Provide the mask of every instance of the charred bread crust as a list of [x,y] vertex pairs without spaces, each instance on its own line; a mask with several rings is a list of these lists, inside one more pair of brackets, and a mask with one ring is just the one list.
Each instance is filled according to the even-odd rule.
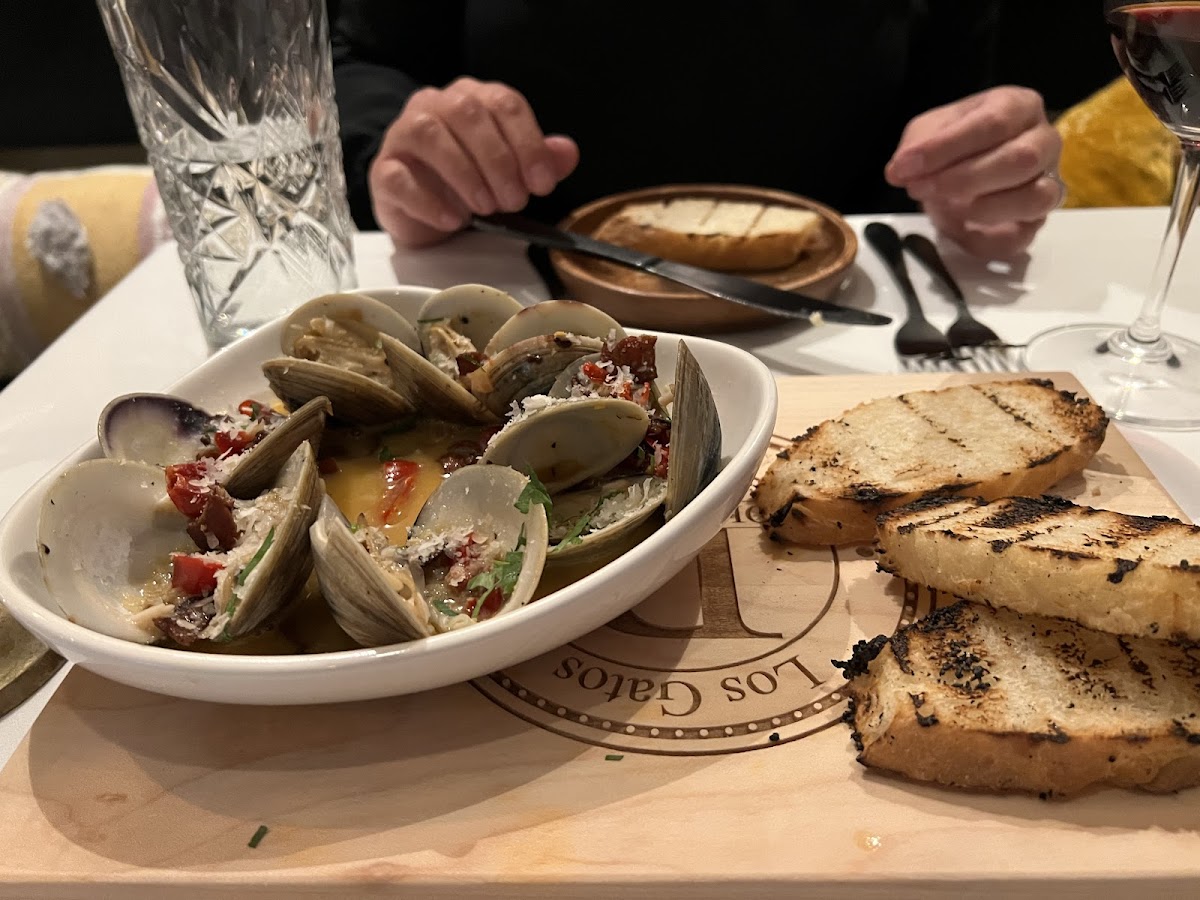
[[[772,539],[812,545],[864,543],[873,540],[878,516],[915,503],[941,504],[963,497],[988,500],[1015,495],[1037,495],[1085,467],[1101,445],[1109,421],[1099,407],[1040,378],[964,385],[934,391],[914,392],[861,404],[838,418],[813,426],[778,453],[752,494]],[[879,432],[889,425],[903,430],[905,422],[927,430],[938,443],[921,458],[910,457],[894,435]],[[961,433],[930,418],[929,409],[952,421],[962,407],[964,418],[973,410],[997,419],[1000,433],[975,433],[969,421],[960,421]]]
[[969,790],[1026,792],[1046,797],[1066,797],[1100,784],[1168,792],[1200,783],[1200,665],[1194,645],[1106,635],[1067,621],[960,603],[943,609],[887,638],[861,643],[847,663],[849,708],[845,717],[864,765],[915,780]]

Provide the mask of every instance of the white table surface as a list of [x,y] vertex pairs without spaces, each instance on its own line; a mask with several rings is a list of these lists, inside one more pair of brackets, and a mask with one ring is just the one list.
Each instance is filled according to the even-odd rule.
[[[165,245],[152,254],[0,393],[0,512],[6,510],[29,486],[69,452],[93,437],[97,414],[111,398],[125,392],[163,390],[204,360],[207,353],[174,246]],[[1008,341],[1019,344],[1043,329],[1079,321],[1126,322],[1133,317],[1167,220],[1164,208],[1063,211],[1053,214],[1025,261],[1014,266],[987,266],[944,247],[947,264],[957,274],[976,314]],[[524,256],[524,245],[488,235],[465,234],[437,248],[398,254],[384,235],[369,233],[355,236],[359,285],[421,284],[440,287],[466,282],[490,283],[529,303],[545,297],[544,289]],[[901,371],[890,342],[895,328],[812,327],[789,324],[728,336],[728,340],[758,356],[780,375]],[[1188,516],[1200,521],[1200,481],[1194,461],[1200,454],[1200,432],[1159,432],[1121,428]],[[903,301],[874,253],[864,246],[838,301],[902,317]],[[1165,324],[1168,329],[1200,339],[1200,247],[1185,247]],[[5,763],[70,667],[66,667],[26,703],[0,721],[0,764]],[[954,313],[919,266],[909,266],[930,320],[944,328]],[[850,217],[859,231],[872,218],[883,218],[900,230],[933,233],[922,216]]]

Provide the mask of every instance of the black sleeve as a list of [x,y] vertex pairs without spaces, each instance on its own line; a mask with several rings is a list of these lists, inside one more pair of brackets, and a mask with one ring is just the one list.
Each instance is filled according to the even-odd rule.
[[995,85],[997,44],[1001,6],[1000,0],[926,0],[918,5],[923,11],[914,31],[914,40],[910,49],[910,70],[912,76],[907,95],[912,98],[911,116],[951,102]]
[[363,230],[377,228],[372,211],[367,178],[368,168],[379,148],[383,135],[412,93],[424,85],[443,85],[460,74],[462,37],[463,2],[440,0],[431,3],[418,0],[338,0],[329,4],[336,99],[350,210],[356,225]]

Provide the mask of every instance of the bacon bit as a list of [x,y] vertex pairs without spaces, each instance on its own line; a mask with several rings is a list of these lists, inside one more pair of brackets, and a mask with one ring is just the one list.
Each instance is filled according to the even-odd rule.
[[472,351],[463,353],[458,355],[455,360],[459,376],[462,377],[470,374],[480,369],[486,361],[485,355],[479,351]]
[[322,457],[317,460],[318,472],[323,475],[328,475],[336,473],[340,470],[339,464],[335,458],[331,457]]
[[446,583],[452,587],[460,587],[468,582],[487,567],[486,561],[480,557],[480,545],[475,541],[474,534],[469,534],[463,543],[450,552],[442,554],[451,563],[446,578]]
[[202,514],[210,492],[205,488],[198,487],[193,483],[203,478],[207,467],[204,462],[197,461],[170,465],[165,468],[168,495],[178,510],[189,518],[196,518]]
[[377,511],[379,521],[383,524],[390,524],[413,490],[420,467],[418,463],[405,459],[391,459],[382,463],[385,485],[385,492]]
[[633,378],[638,382],[647,383],[654,381],[657,377],[655,353],[656,336],[634,335],[622,339],[610,346],[606,341],[601,351],[601,362],[610,362],[617,366],[627,366]]
[[445,474],[449,474],[461,468],[475,463],[483,453],[484,446],[476,441],[463,440],[457,442],[448,448],[447,453],[440,457],[439,461]]

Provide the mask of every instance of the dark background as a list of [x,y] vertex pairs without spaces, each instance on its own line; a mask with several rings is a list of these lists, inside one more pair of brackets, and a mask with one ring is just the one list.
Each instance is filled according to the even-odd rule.
[[[95,5],[87,0],[24,0],[4,3],[0,21],[0,59],[4,63],[0,81],[0,168],[30,170],[143,158],[128,110],[121,82]],[[1052,114],[1077,102],[1119,74],[1105,31],[1100,0],[1007,0],[1000,27],[999,81],[1025,85],[1041,91]]]

